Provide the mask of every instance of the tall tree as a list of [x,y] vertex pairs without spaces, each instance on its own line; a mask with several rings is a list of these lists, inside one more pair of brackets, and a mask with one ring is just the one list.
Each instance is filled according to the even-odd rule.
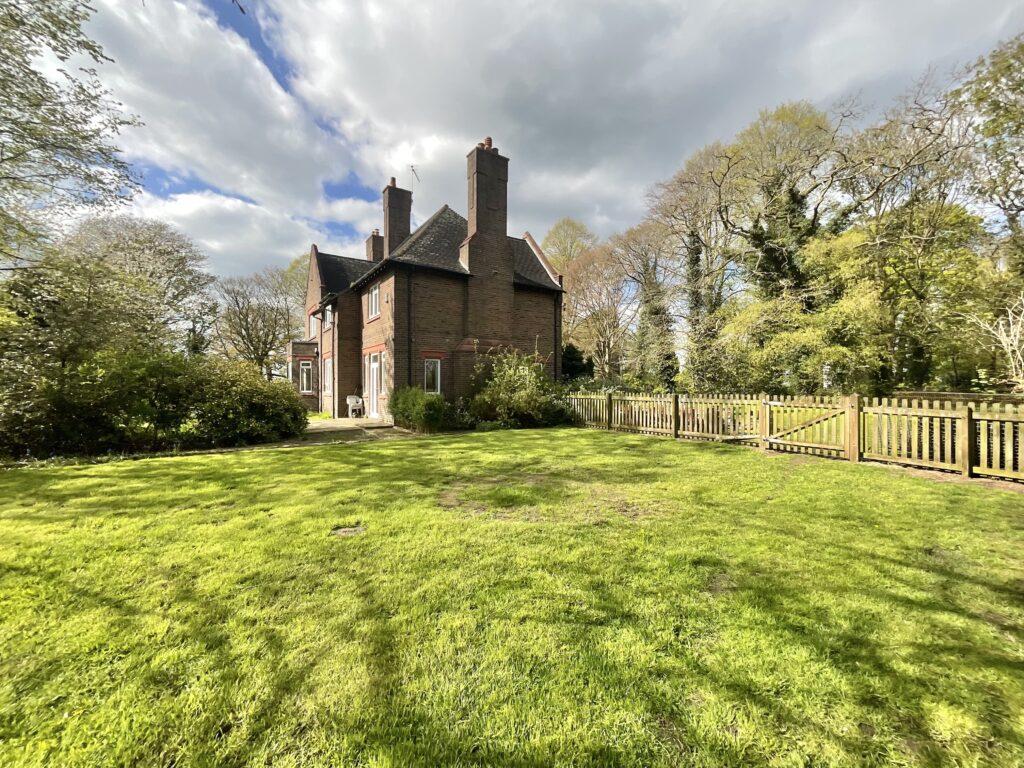
[[[135,123],[100,85],[94,67],[71,68],[70,62],[81,58],[96,66],[108,60],[101,47],[81,29],[93,11],[83,0],[5,0],[0,6],[0,132],[0,258],[11,266],[35,257],[51,233],[53,223],[80,206],[99,206],[123,199],[137,186],[126,161],[120,156],[113,140],[124,127]],[[40,62],[48,55],[64,65],[51,76],[41,70]]]
[[276,276],[271,278],[275,290],[279,292],[288,307],[289,315],[291,319],[290,339],[305,338],[307,324],[306,306],[307,272],[309,261],[309,254],[303,254],[292,260],[286,268],[273,272]]
[[164,222],[124,215],[87,219],[59,246],[64,256],[106,264],[133,282],[137,298],[136,324],[152,325],[171,334],[181,348],[191,352],[203,352],[208,344],[207,336],[216,312],[216,304],[208,290],[215,278],[206,271],[206,257],[189,238]]
[[598,238],[580,221],[567,217],[556,222],[544,237],[542,244],[542,249],[551,262],[555,269],[562,273],[566,272],[572,262],[588,250],[597,244]]
[[988,341],[1004,356],[1006,363],[1006,382],[1010,384],[1015,392],[1024,393],[1024,293],[1020,293],[1006,308],[1001,316],[992,321],[976,315],[968,315],[968,319],[984,333]]
[[678,360],[676,356],[675,325],[672,309],[674,284],[669,278],[677,270],[677,261],[669,231],[657,220],[650,219],[612,238],[610,244],[612,257],[618,264],[623,275],[630,281],[637,306],[637,321],[632,344],[631,369],[640,380],[661,386],[672,385],[678,370]]
[[594,361],[595,375],[604,378],[620,375],[628,338],[636,318],[637,308],[634,289],[609,245],[601,245],[590,249],[573,260],[565,276],[565,288],[573,319],[571,330],[566,329],[566,341],[575,344]]
[[742,288],[740,274],[742,242],[720,214],[718,190],[712,180],[723,150],[722,145],[712,144],[697,151],[671,179],[656,186],[649,199],[651,214],[667,231],[676,254],[675,279],[684,322],[687,389],[710,392],[722,381],[721,360],[718,339],[721,327],[720,310],[728,299]]
[[281,363],[285,345],[291,337],[292,321],[287,295],[280,290],[280,270],[268,270],[245,277],[223,278],[217,282],[216,289],[220,306],[220,315],[214,327],[216,343],[219,351],[229,358],[245,360],[254,364],[271,380],[276,367]]
[[717,208],[720,219],[745,242],[745,263],[748,279],[766,297],[776,297],[788,292],[802,296],[807,283],[800,262],[800,250],[829,220],[843,221],[844,202],[834,193],[852,170],[841,150],[842,138],[852,111],[841,111],[833,119],[806,102],[794,102],[761,112],[757,120],[738,134],[733,142],[720,148],[709,177],[717,196]]
[[969,108],[972,118],[967,124],[974,130],[977,140],[976,164],[974,178],[977,190],[984,200],[998,209],[1007,235],[1004,247],[1009,263],[1019,276],[1024,277],[1024,34],[1019,34],[976,62],[969,70],[964,83],[952,94]]

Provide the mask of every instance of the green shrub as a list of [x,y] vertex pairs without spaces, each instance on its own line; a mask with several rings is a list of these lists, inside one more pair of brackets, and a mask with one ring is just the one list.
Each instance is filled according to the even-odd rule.
[[508,428],[549,426],[572,422],[572,415],[565,403],[560,390],[548,375],[539,356],[525,354],[515,350],[508,350],[477,361],[477,380],[485,382],[479,392],[473,397],[470,409],[473,416],[478,422],[496,422]]
[[301,434],[306,428],[308,417],[305,405],[289,383],[281,381],[268,383],[252,365],[208,358],[203,360],[197,371],[197,393],[193,411],[192,440],[203,444],[219,446],[250,444],[277,440]]
[[168,352],[149,353],[136,350],[117,353],[106,351],[55,376],[24,377],[16,387],[0,387],[0,406],[16,401],[17,408],[0,407],[0,454],[39,457],[116,452],[142,452],[181,447],[237,445],[271,441],[301,434],[307,423],[306,407],[287,382],[267,382],[252,365]]
[[389,400],[389,408],[395,424],[408,429],[419,429],[424,417],[424,406],[427,395],[422,389],[409,386],[396,389],[392,394]]
[[428,394],[416,387],[402,387],[393,393],[390,400],[390,411],[396,425],[422,432],[434,432],[446,430],[461,430],[474,428],[475,422],[463,400],[449,401],[439,394]]

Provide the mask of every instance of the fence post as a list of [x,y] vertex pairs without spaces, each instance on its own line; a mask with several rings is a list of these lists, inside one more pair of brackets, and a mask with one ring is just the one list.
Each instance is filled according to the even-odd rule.
[[674,393],[672,397],[673,409],[673,438],[678,439],[680,435],[680,416],[679,397],[678,393]]
[[847,457],[849,461],[856,463],[860,462],[860,438],[861,404],[859,394],[853,394],[848,397],[847,428]]
[[972,477],[972,458],[974,451],[973,408],[968,403],[960,412],[958,418],[957,447],[958,460],[962,474],[966,477]]
[[612,430],[612,395],[609,391],[606,396],[606,429],[610,431]]
[[770,434],[769,422],[770,420],[770,407],[767,393],[761,393],[760,398],[761,402],[758,423],[760,443],[760,449],[766,452],[769,448],[768,438]]

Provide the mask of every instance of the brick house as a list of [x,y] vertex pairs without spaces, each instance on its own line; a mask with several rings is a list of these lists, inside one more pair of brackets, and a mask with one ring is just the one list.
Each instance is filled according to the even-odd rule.
[[388,419],[388,399],[393,389],[411,385],[452,398],[468,394],[478,354],[508,347],[541,354],[552,377],[561,373],[561,279],[529,233],[520,238],[507,235],[508,160],[486,139],[470,152],[467,159],[468,220],[446,205],[411,232],[411,192],[396,186],[394,177],[383,191],[383,236],[375,229],[366,242],[366,259],[355,259],[322,252],[311,246],[306,295],[308,340],[291,342],[288,349],[288,375],[311,409],[347,416],[346,396],[362,395],[368,416]]

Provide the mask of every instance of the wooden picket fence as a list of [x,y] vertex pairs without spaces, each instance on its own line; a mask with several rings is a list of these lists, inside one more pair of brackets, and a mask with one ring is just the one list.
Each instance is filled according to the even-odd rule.
[[863,459],[958,472],[966,476],[987,476],[1024,481],[1024,403],[973,399],[964,396],[881,398],[866,399],[859,396],[779,396],[740,394],[706,395],[670,395],[573,392],[568,395],[568,403],[582,426],[678,438],[732,442],[772,450],[844,459],[857,462]]

